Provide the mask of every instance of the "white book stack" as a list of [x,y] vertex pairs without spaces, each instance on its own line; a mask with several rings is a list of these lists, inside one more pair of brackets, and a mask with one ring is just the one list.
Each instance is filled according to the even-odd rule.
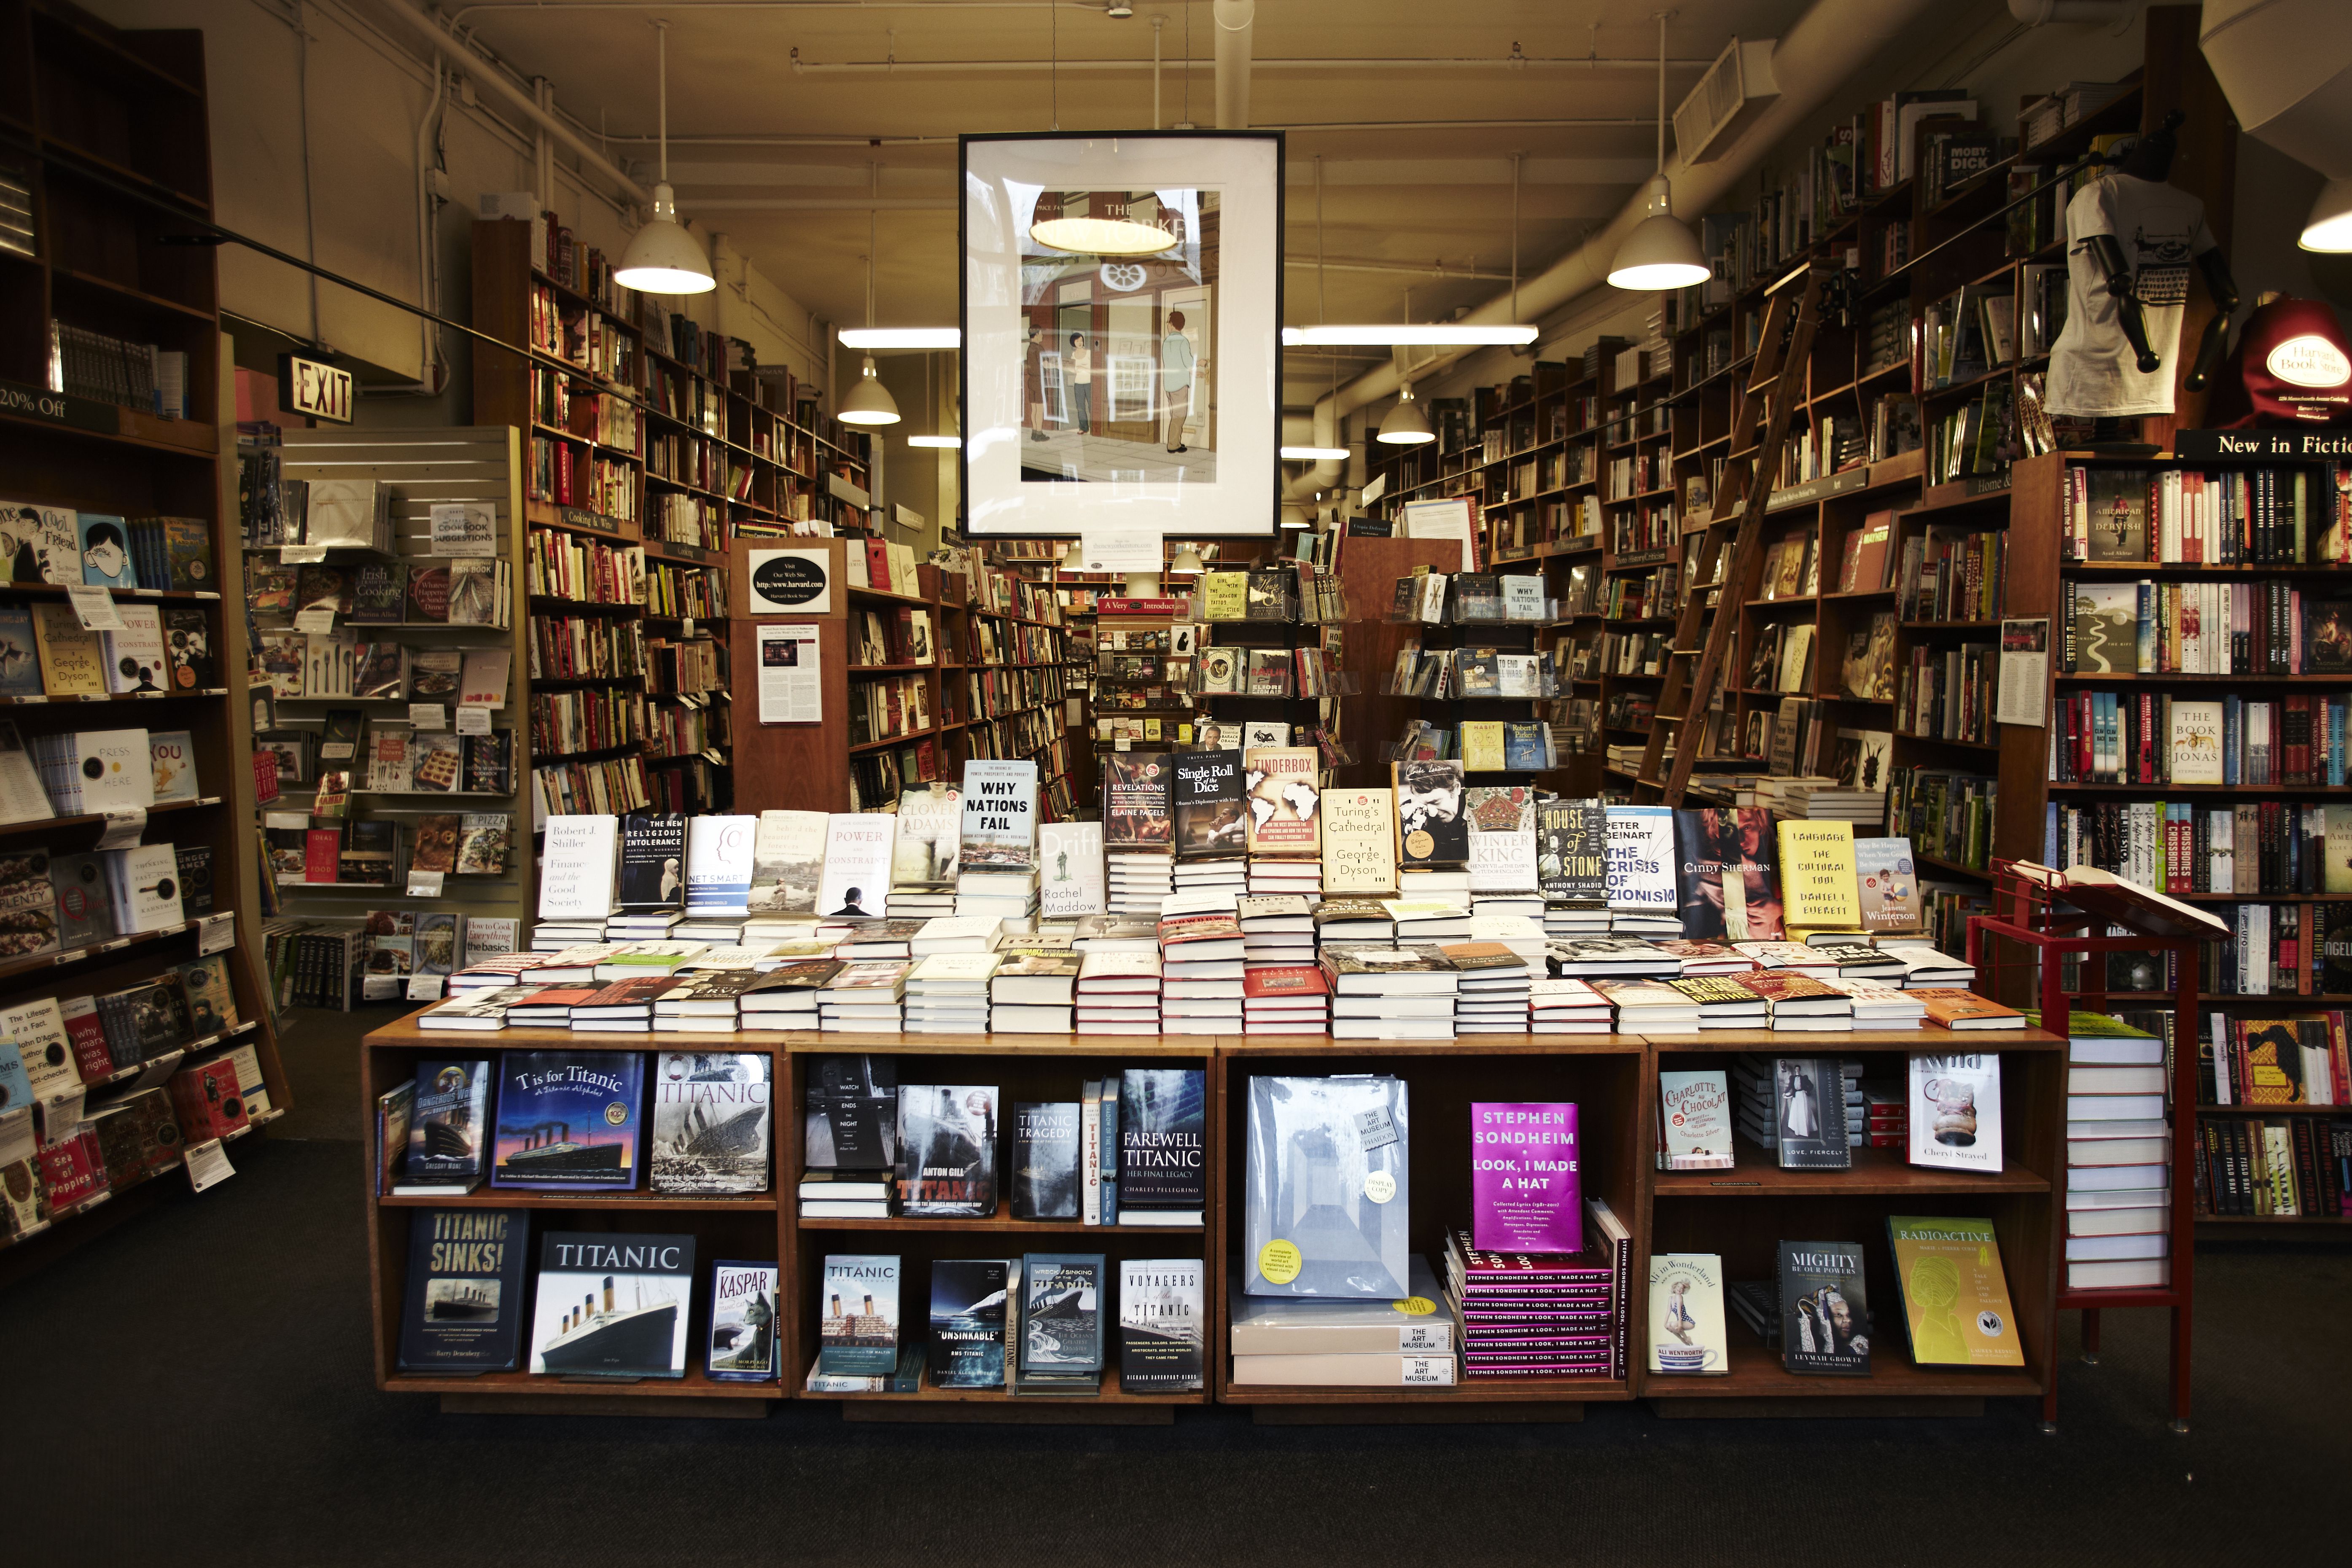
[[1457,899],[1445,897],[1384,900],[1384,905],[1393,923],[1394,941],[1399,944],[1448,942],[1470,941],[1471,919],[1466,896]]
[[1171,854],[1119,850],[1107,853],[1108,906],[1109,914],[1157,918],[1162,900],[1173,892],[1173,858]]
[[1610,912],[1605,907],[1578,908],[1557,902],[1547,902],[1542,912],[1542,923],[1546,936],[1553,938],[1607,934],[1610,927]]
[[933,953],[918,961],[908,973],[902,1011],[907,1033],[984,1033],[989,1027],[989,985],[998,965],[997,955],[990,952],[956,951]]
[[1459,973],[1433,945],[1401,946],[1391,949],[1360,946],[1324,951],[1323,965],[1332,974],[1331,1033],[1335,1038],[1408,1039],[1453,1037]]
[[1604,1034],[1612,1031],[1612,1010],[1609,1003],[1582,980],[1556,978],[1533,980],[1530,988],[1530,1033]]
[[1287,894],[1271,895],[1252,894],[1237,900],[1236,910],[1244,939],[1243,957],[1247,965],[1312,965],[1315,961],[1317,940],[1311,911],[1306,897]]
[[1530,967],[1517,952],[1483,951],[1497,944],[1463,944],[1448,953],[1462,970],[1458,975],[1454,1016],[1457,1034],[1527,1033],[1529,1027],[1531,987],[1541,963]]
[[1160,962],[1156,947],[1149,951],[1088,951],[1084,955],[1076,986],[1076,1032],[1081,1035],[1152,1035],[1160,1032]]
[[738,983],[732,979],[721,981],[707,975],[681,977],[681,983],[655,997],[652,1013],[652,1027],[655,1032],[732,1033],[739,1027],[736,998],[728,993]]
[[1265,857],[1250,859],[1247,871],[1248,890],[1252,895],[1316,898],[1321,894],[1322,868],[1319,858]]
[[656,940],[669,936],[684,918],[678,911],[628,911],[616,914],[604,922],[604,935],[611,940],[625,942]]
[[1173,888],[1176,894],[1225,891],[1239,895],[1247,891],[1247,863],[1241,856],[1219,858],[1179,859],[1173,867]]
[[1852,1001],[1853,1026],[1856,1030],[1892,1029],[1916,1029],[1924,1026],[1926,1004],[1887,982],[1839,976],[1823,978],[1822,983],[1847,995]]
[[1318,946],[1328,943],[1383,944],[1394,941],[1395,928],[1381,900],[1352,900],[1342,901],[1328,901],[1316,910],[1314,926]]
[[1904,973],[1900,978],[1885,982],[1908,988],[1954,987],[1973,990],[1977,975],[1976,968],[1963,960],[1956,959],[1931,945],[1922,942],[1881,941],[1880,951],[1904,963]]
[[744,922],[740,941],[745,944],[815,940],[819,923],[814,914],[776,915],[778,914],[753,915]]
[[706,943],[668,941],[644,941],[619,943],[608,956],[596,965],[594,978],[601,983],[673,975],[682,965],[708,950]]
[[[2164,1041],[2143,1032],[2132,1037],[2108,1034],[2069,1039],[2066,1108],[2067,1167],[2065,1259],[2068,1289],[2155,1288],[2169,1283],[2170,1140],[2165,1089]],[[2213,1016],[2218,1028],[2226,1032],[2229,1021],[2218,1011]]]
[[1109,952],[1150,953],[1158,956],[1157,913],[1150,917],[1126,916],[1112,914],[1081,917],[1073,927],[1073,947],[1080,952]]
[[891,887],[886,893],[886,915],[891,918],[908,918],[923,919],[950,915],[955,912],[957,893],[950,888],[911,887]]
[[1038,901],[1038,879],[1035,870],[966,870],[958,875],[953,912],[958,915],[989,915],[1006,921],[1009,929],[1026,931],[1032,928]]
[[1675,912],[1656,913],[1624,910],[1615,910],[1611,913],[1609,931],[1612,934],[1642,938],[1677,937],[1683,930],[1680,915]]
[[735,944],[741,942],[745,921],[717,915],[688,915],[671,929],[669,934],[676,937],[707,942]]
[[[1174,1034],[1239,1033],[1243,1021],[1242,1000],[1246,938],[1228,936],[1211,940],[1192,940],[1163,944],[1161,954],[1161,1032]],[[1167,918],[1212,912],[1221,908],[1237,910],[1237,899],[1228,891],[1219,890],[1181,894],[1171,901]]]
[[1527,918],[1539,922],[1545,912],[1546,903],[1539,894],[1532,891],[1514,892],[1480,891],[1471,895],[1471,911],[1474,918],[1492,916]]
[[903,960],[848,963],[819,994],[820,1028],[827,1032],[894,1033],[902,1031],[905,983],[910,965]]
[[982,914],[959,914],[934,917],[927,920],[908,942],[908,956],[920,960],[936,954],[955,953],[992,953],[1005,927],[1003,919]]
[[1545,952],[1545,932],[1538,918],[1524,914],[1489,914],[1474,911],[1467,941],[1475,942],[1496,942],[1509,948],[1527,961],[1531,976],[1540,977],[1546,973]]
[[990,986],[990,1029],[995,1033],[1074,1033],[1076,981],[1084,962],[1073,951],[1047,954],[1024,953],[1004,955]]
[[[1774,1058],[1744,1053],[1736,1058],[1728,1070],[1738,1129],[1753,1141],[1777,1152],[1779,1119]],[[1860,1148],[1865,1142],[1868,1110],[1859,1085],[1864,1065],[1859,1059],[1848,1059],[1839,1062],[1846,1112],[1848,1147]]]
[[1410,901],[1439,900],[1455,903],[1467,910],[1472,896],[1470,875],[1466,869],[1410,868],[1400,870],[1398,897]]
[[603,942],[605,939],[606,921],[539,921],[531,930],[530,951],[541,952],[555,952],[578,945]]

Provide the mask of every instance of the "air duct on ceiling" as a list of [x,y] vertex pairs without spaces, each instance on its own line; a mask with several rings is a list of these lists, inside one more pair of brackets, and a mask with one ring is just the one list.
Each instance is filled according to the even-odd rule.
[[1216,123],[1219,130],[1246,130],[1250,122],[1250,82],[1255,7],[1255,0],[1215,0],[1214,88]]
[[1738,136],[1778,98],[1780,91],[1771,63],[1777,40],[1740,40],[1735,37],[1675,111],[1673,118],[1677,151],[1686,166],[1710,162],[1737,142]]

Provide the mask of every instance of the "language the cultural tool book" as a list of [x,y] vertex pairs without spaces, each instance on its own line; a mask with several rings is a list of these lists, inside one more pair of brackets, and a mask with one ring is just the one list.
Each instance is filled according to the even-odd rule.
[[2002,1170],[2000,1055],[1990,1052],[1912,1055],[1908,1064],[1908,1157],[1911,1164],[1992,1174]]
[[1535,1253],[1577,1253],[1583,1247],[1578,1109],[1575,1103],[1473,1102],[1470,1107],[1474,1240],[1479,1249]]
[[524,1279],[527,1213],[514,1210],[422,1208],[410,1211],[410,1266],[396,1364],[401,1372],[446,1373],[516,1370],[525,1302]]
[[896,1255],[830,1255],[824,1258],[820,1298],[818,1370],[828,1375],[886,1376],[896,1367],[898,1357],[902,1258]]
[[499,1060],[492,1186],[550,1190],[631,1189],[637,1184],[645,1058],[635,1053],[615,1051],[509,1052]]
[[772,1141],[769,1056],[758,1053],[664,1051],[656,1055],[649,1167],[651,1189],[659,1192],[722,1194],[766,1192],[770,1185],[769,1151]]
[[695,1268],[696,1237],[685,1234],[579,1233],[557,1231],[541,1234],[529,1371],[570,1377],[683,1377],[687,1372],[688,1324]]
[[1649,1258],[1649,1300],[1648,1370],[1654,1373],[1718,1375],[1727,1373],[1728,1343],[1726,1324],[1721,1257],[1710,1254],[1659,1254]]
[[1786,818],[1778,824],[1781,880],[1787,904],[1785,924],[1792,940],[1802,940],[1804,931],[1818,930],[1848,931],[1859,928],[1861,914],[1851,822]]
[[778,1268],[773,1262],[722,1260],[712,1264],[706,1373],[713,1380],[730,1382],[769,1382],[780,1375]]
[[1782,1241],[1778,1247],[1778,1285],[1783,1369],[1797,1374],[1869,1375],[1872,1329],[1865,1295],[1863,1249],[1857,1243]]
[[1657,1158],[1660,1170],[1731,1169],[1736,1164],[1732,1144],[1732,1107],[1725,1070],[1661,1071],[1659,1074],[1660,1139]]

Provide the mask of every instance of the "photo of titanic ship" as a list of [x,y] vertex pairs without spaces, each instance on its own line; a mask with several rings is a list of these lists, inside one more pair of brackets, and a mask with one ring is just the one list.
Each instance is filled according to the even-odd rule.
[[503,1282],[496,1279],[435,1279],[428,1280],[425,1292],[425,1312],[428,1321],[436,1322],[484,1322],[498,1320]]
[[[604,1275],[599,1290],[589,1290],[565,1307],[553,1331],[537,1346],[538,1370],[559,1374],[683,1375],[676,1352],[681,1306],[667,1297],[647,1301],[643,1279],[633,1280],[633,1305],[624,1308],[616,1303],[615,1276]],[[558,1288],[566,1276],[542,1277],[541,1291]],[[548,1310],[543,1302],[541,1314],[543,1323]]]

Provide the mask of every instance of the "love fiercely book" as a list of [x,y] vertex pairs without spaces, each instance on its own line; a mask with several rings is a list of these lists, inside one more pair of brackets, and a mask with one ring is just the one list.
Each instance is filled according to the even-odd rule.
[[1773,1084],[1779,1163],[1782,1169],[1850,1169],[1853,1154],[1848,1142],[1847,1110],[1840,1060],[1833,1058],[1776,1058]]
[[1474,1242],[1482,1250],[1532,1253],[1578,1253],[1583,1247],[1577,1105],[1573,1103],[1473,1102],[1470,1107]]

